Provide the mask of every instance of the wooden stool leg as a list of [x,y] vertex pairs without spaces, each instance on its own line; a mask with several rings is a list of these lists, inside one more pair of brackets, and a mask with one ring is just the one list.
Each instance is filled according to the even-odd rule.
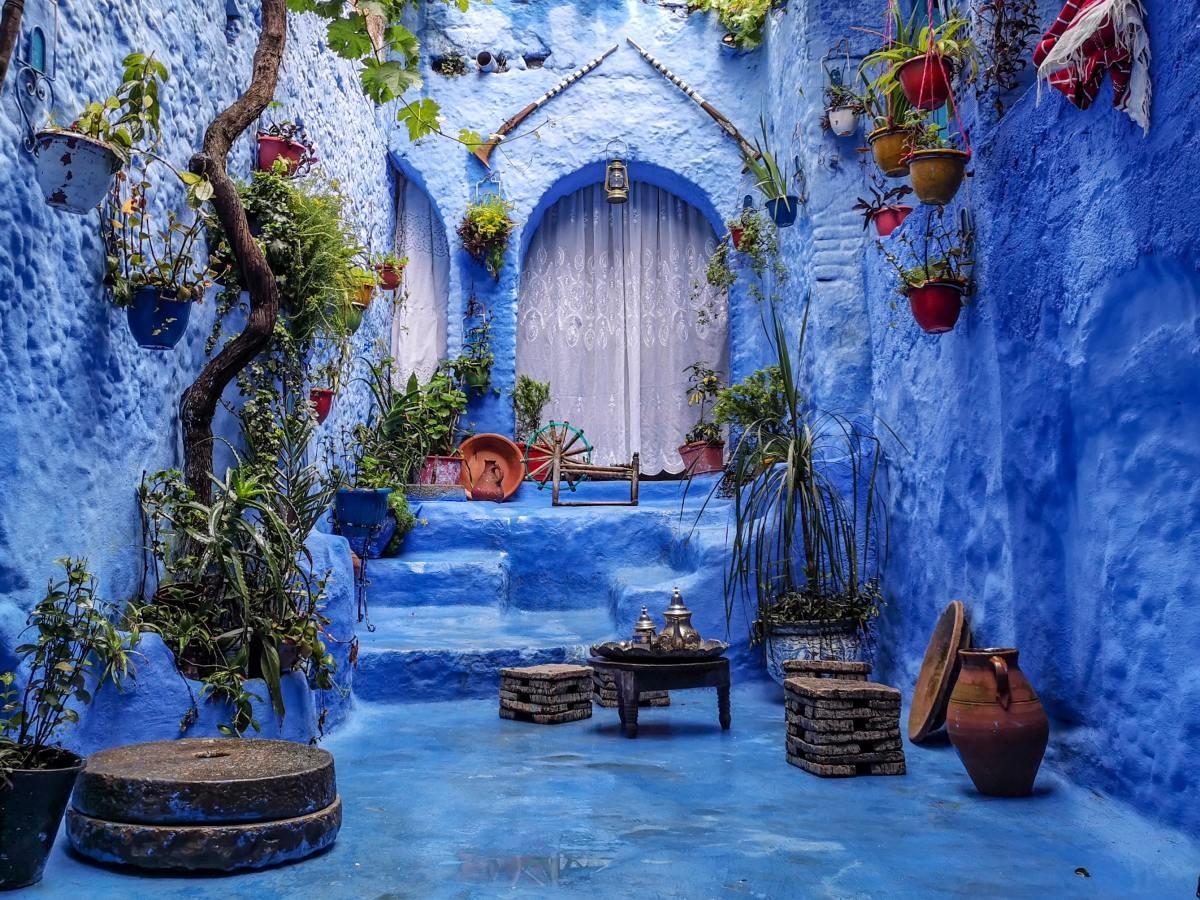
[[635,673],[627,671],[618,671],[615,676],[618,689],[618,701],[620,717],[625,734],[630,738],[636,738],[638,730],[638,707],[639,695],[637,690]]
[[719,719],[722,730],[729,730],[731,726],[730,693],[730,686],[726,684],[717,688]]

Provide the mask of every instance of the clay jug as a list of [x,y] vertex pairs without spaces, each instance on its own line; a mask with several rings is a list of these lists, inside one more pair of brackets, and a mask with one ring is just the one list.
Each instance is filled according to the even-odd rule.
[[1049,728],[1047,716],[1035,692],[1018,665],[1018,650],[1010,648],[958,650],[961,668],[949,702],[947,724],[949,736],[976,788],[983,794],[1006,797],[1026,796],[1030,794],[1048,742]]

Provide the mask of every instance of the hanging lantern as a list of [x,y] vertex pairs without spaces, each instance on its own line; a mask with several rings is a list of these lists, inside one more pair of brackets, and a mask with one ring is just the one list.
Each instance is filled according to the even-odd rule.
[[[629,184],[627,167],[623,159],[627,154],[627,146],[623,140],[615,139],[606,145],[606,155],[607,161],[605,174],[604,185],[607,201],[611,204],[618,204],[626,202],[629,197]],[[620,144],[619,148],[613,147]]]

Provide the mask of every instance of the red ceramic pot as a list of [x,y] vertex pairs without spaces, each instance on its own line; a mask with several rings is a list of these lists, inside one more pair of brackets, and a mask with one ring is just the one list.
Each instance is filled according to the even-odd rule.
[[936,109],[944,104],[950,96],[950,73],[944,59],[936,54],[929,54],[912,58],[899,66],[895,73],[907,98],[912,105],[920,109],[931,110]]
[[913,207],[901,204],[885,207],[877,211],[872,218],[879,236],[887,238],[896,228],[900,226],[912,211]]
[[326,420],[330,413],[334,395],[334,390],[323,388],[312,388],[310,391],[310,403],[314,406],[318,423],[322,423]]
[[730,228],[730,233],[733,250],[740,251],[742,238],[744,229],[740,228]]
[[930,281],[919,287],[913,287],[907,290],[913,315],[922,329],[928,334],[941,334],[952,330],[958,320],[962,306],[962,296],[966,287],[960,283],[949,281]]
[[713,473],[722,471],[724,467],[723,456],[724,442],[712,446],[704,441],[695,441],[680,447],[679,451],[685,466],[684,475],[689,476]]
[[550,480],[552,472],[550,465],[551,455],[543,449],[541,445],[528,446],[520,445],[525,448],[523,452],[526,465],[526,476],[530,479],[542,484]]
[[438,456],[427,456],[421,470],[419,484],[446,485],[460,485],[462,461],[462,457]]
[[951,695],[947,715],[948,734],[976,788],[983,794],[1004,797],[1022,797],[1030,794],[1048,742],[1049,728],[1047,716],[1035,692],[1018,665],[1018,650],[1010,648],[959,650],[961,668]]
[[389,291],[396,291],[400,286],[403,267],[392,264],[383,264],[375,266],[375,270],[379,278],[380,287],[384,290]]
[[258,139],[258,168],[262,171],[271,171],[276,160],[283,159],[286,166],[286,173],[290,175],[295,174],[307,150],[305,145],[279,137],[271,135],[259,134]]

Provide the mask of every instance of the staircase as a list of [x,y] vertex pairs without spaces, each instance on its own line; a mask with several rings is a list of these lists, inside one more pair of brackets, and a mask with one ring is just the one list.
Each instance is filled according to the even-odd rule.
[[[700,527],[693,529],[697,509],[712,481],[696,479],[688,495],[688,510],[681,515],[682,485],[675,483],[644,483],[639,507],[552,508],[548,494],[526,484],[510,502],[424,501],[417,516],[425,521],[410,534],[400,557],[368,561],[368,620],[374,631],[359,625],[360,649],[353,690],[360,699],[379,702],[408,702],[494,696],[501,667],[585,660],[591,643],[628,637],[643,603],[656,615],[667,605],[672,587],[679,586],[705,636],[722,637],[725,629],[721,589],[727,504],[711,503]],[[579,499],[617,499],[627,484],[581,484]]]

